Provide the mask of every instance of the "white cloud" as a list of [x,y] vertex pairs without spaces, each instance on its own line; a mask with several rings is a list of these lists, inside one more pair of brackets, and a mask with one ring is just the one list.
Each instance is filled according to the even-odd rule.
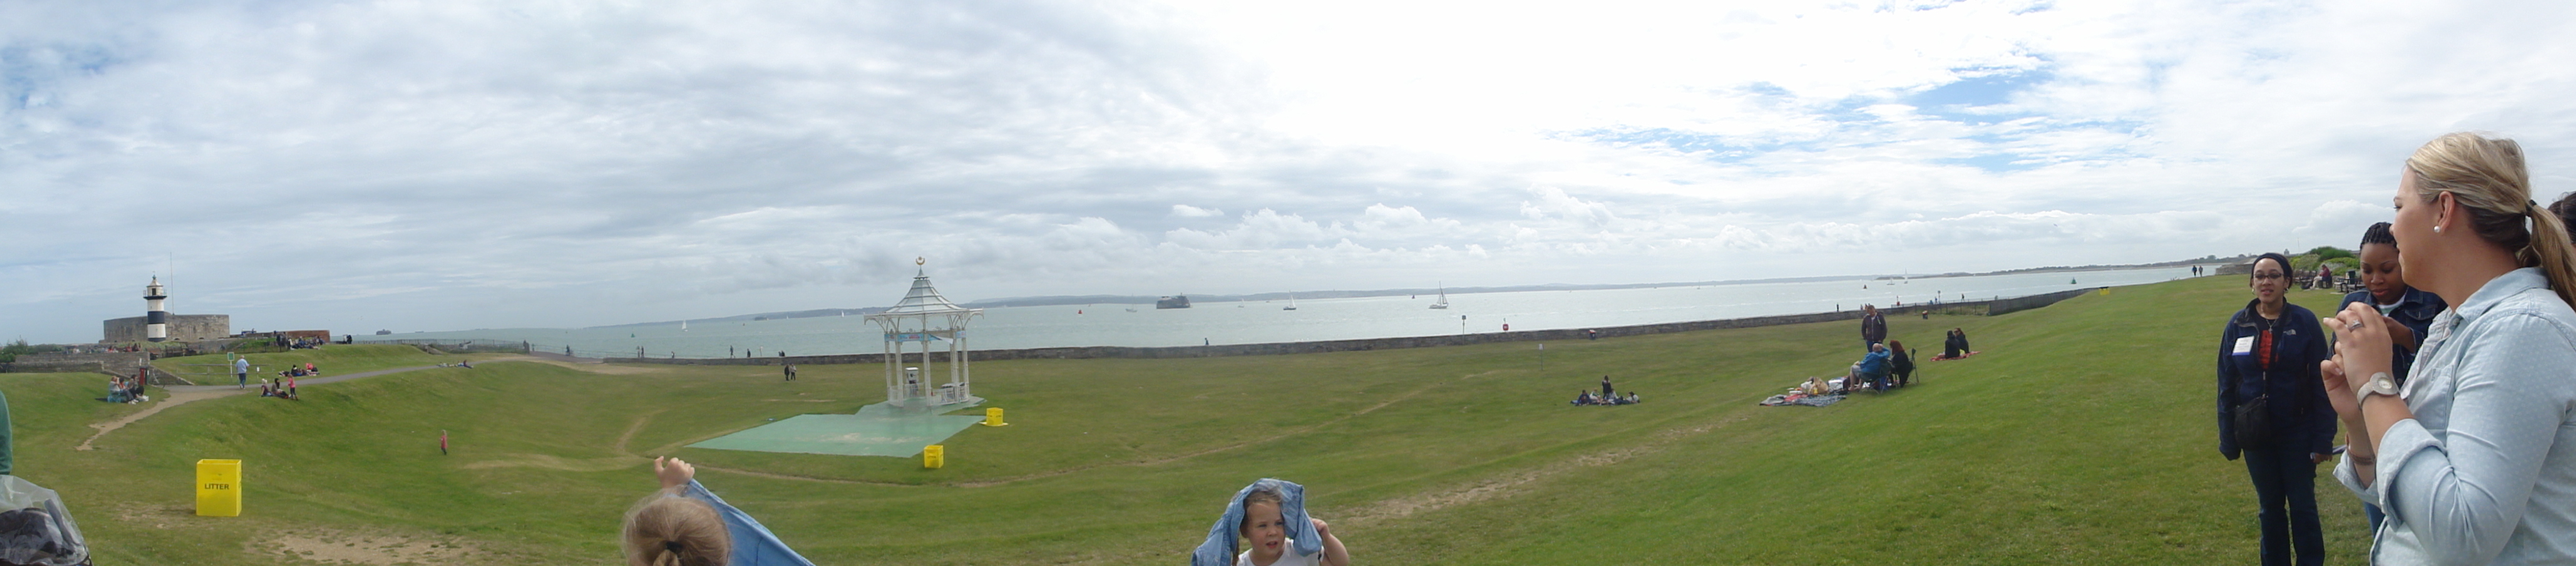
[[2556,2],[1835,2],[1512,5],[1452,3],[853,3],[745,7],[730,3],[192,4],[0,3],[0,241],[0,307],[16,313],[1,330],[53,341],[85,339],[98,319],[132,315],[139,280],[176,267],[185,311],[234,313],[243,325],[432,328],[596,324],[885,302],[922,255],[960,295],[1159,294],[1136,281],[1214,292],[1419,285],[1425,278],[1484,284],[1685,280],[2148,261],[2350,242],[2383,208],[2399,160],[2424,139],[2456,129],[2497,130],[2527,145],[2542,197],[2575,190],[2576,108],[2576,4]]

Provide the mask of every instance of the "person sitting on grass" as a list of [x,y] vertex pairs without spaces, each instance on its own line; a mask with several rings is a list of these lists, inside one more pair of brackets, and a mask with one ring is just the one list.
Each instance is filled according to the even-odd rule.
[[1882,391],[1887,389],[1885,381],[1889,373],[1890,358],[1885,344],[1871,344],[1869,353],[1862,358],[1853,371],[1852,379],[1862,381],[1873,390]]
[[1640,402],[1639,396],[1636,392],[1632,391],[1627,394],[1626,404],[1636,404]]
[[652,468],[662,487],[636,504],[624,517],[621,544],[630,566],[812,566],[811,562],[796,553],[756,520],[716,496],[694,480],[694,466],[675,458],[655,457]]
[[1211,528],[1207,540],[1192,553],[1191,566],[1348,566],[1350,562],[1347,551],[1325,521],[1307,516],[1304,510],[1302,485],[1267,477],[1240,490]]
[[1909,384],[1911,375],[1915,369],[1915,364],[1910,355],[1905,349],[1901,341],[1890,340],[1887,345],[1891,362],[1891,372],[1895,381],[1895,386],[1902,387]]
[[274,390],[270,381],[264,378],[262,382],[260,393],[260,397],[274,397]]
[[1974,352],[1970,349],[1967,338],[1963,330],[1959,328],[1954,328],[1946,334],[1945,339],[1944,353],[1937,359],[1946,360],[1963,358]]

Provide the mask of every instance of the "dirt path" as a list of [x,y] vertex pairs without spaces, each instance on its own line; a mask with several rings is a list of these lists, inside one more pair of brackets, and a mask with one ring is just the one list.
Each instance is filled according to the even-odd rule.
[[110,432],[171,407],[197,400],[215,398],[242,393],[237,389],[227,391],[203,391],[171,392],[162,400],[138,412],[104,423],[95,423],[88,425],[99,430],[94,435],[75,447],[77,451],[92,451],[94,442]]
[[[242,386],[201,385],[164,386],[168,393],[166,398],[142,410],[111,421],[90,424],[99,431],[74,448],[78,451],[94,450],[93,444],[108,433],[172,407],[195,401],[247,393],[253,390]],[[435,369],[443,366],[432,365],[388,369],[298,380],[298,385],[316,385],[426,369]],[[570,364],[528,356],[511,356],[482,360],[486,362],[521,361],[553,363],[587,371],[596,371],[605,367],[595,368],[574,366]]]

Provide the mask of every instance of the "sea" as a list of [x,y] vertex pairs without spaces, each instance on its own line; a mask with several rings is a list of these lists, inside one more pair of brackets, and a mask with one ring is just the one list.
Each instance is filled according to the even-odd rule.
[[[1157,309],[1151,304],[1091,304],[985,308],[962,335],[973,350],[1092,346],[1151,347],[1315,341],[1553,329],[1575,329],[1853,310],[1866,303],[1886,306],[2017,297],[2086,288],[2154,283],[2190,277],[2190,267],[2172,267],[1960,276],[1688,285],[1611,289],[1498,292],[1447,295],[1449,309],[1431,309],[1435,295],[1313,299],[1290,300],[1199,302],[1186,309]],[[356,337],[359,342],[413,340],[527,342],[536,350],[600,357],[644,356],[694,358],[872,353],[883,352],[882,331],[858,315],[749,321],[698,322],[582,328],[519,328],[407,333]],[[884,289],[888,305],[901,298],[909,283]]]

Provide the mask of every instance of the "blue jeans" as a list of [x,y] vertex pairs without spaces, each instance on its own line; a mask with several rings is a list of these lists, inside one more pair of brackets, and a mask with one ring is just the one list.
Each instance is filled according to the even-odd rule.
[[2375,542],[2376,533],[2383,522],[2386,516],[2382,509],[2371,503],[2364,503],[2365,512],[2370,530],[2370,535]]
[[2316,506],[2315,487],[2316,465],[2305,450],[2296,448],[2245,449],[2242,456],[2257,492],[2261,529],[2261,563],[2267,566],[2292,566],[2295,548],[2295,563],[2300,566],[2316,566],[2324,563],[2322,535]]

